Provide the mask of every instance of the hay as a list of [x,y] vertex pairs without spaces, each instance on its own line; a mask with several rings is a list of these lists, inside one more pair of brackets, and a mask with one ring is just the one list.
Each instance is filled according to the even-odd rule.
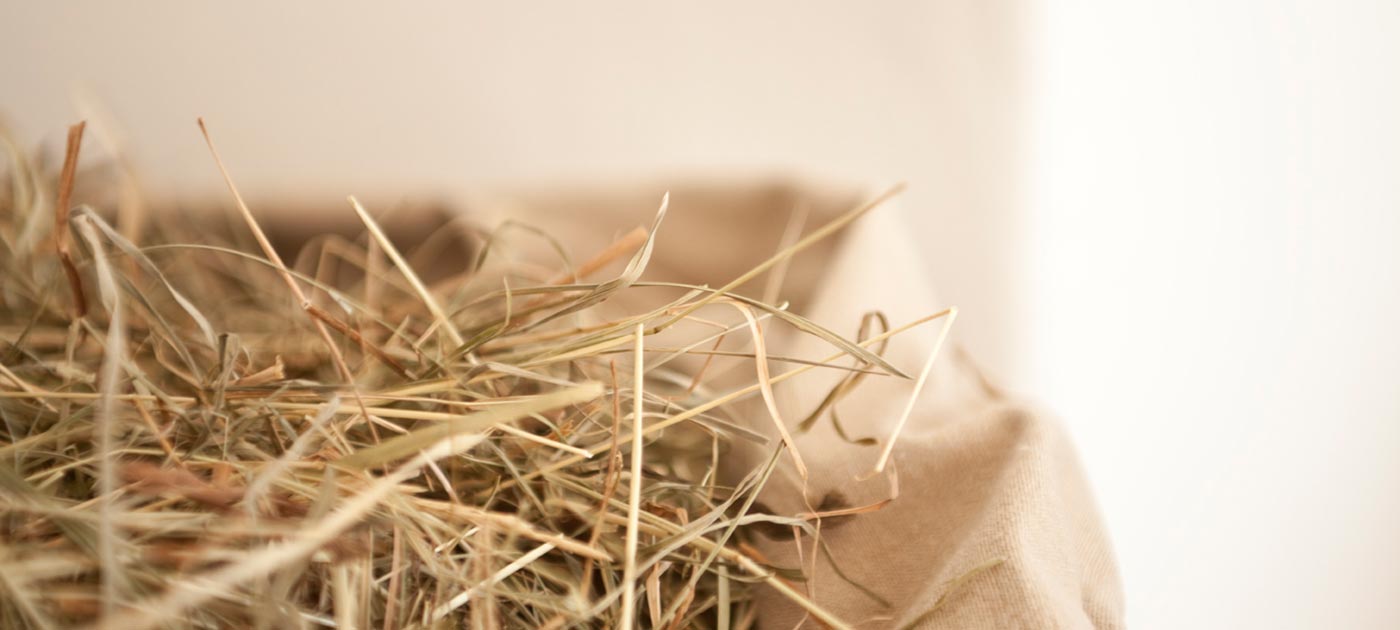
[[[895,190],[798,239],[794,234],[774,257],[719,289],[641,280],[666,203],[649,231],[633,231],[592,259],[551,277],[530,266],[510,266],[485,245],[475,265],[429,287],[358,200],[349,203],[366,230],[359,240],[320,239],[309,272],[286,266],[229,180],[246,231],[226,233],[176,218],[149,226],[142,245],[86,205],[68,208],[83,129],[75,126],[53,204],[54,181],[13,149],[0,219],[0,626],[11,628],[253,627],[258,628],[568,627],[739,628],[754,622],[753,590],[767,584],[831,627],[846,627],[804,594],[801,569],[770,567],[748,547],[753,522],[812,534],[818,513],[787,517],[752,513],[760,491],[785,457],[805,469],[773,401],[772,386],[815,368],[847,370],[836,398],[867,374],[904,375],[879,357],[888,338],[930,318],[853,343],[780,307],[735,292],[861,216]],[[762,322],[791,327],[831,342],[836,353],[820,360],[766,355]],[[783,437],[776,445],[735,419],[734,404],[761,395]],[[763,443],[770,455],[754,470],[721,472],[717,463],[735,439]],[[722,393],[707,387],[706,367],[724,361],[757,365],[751,383]],[[632,291],[668,296],[661,305],[618,317],[598,307]],[[707,306],[728,304],[744,315],[739,324],[715,326],[698,316]],[[623,257],[629,259],[620,276],[599,282],[589,278]],[[705,368],[684,374],[671,363],[684,355],[704,358]],[[748,331],[747,350],[719,347]],[[769,361],[788,368],[770,376]]]

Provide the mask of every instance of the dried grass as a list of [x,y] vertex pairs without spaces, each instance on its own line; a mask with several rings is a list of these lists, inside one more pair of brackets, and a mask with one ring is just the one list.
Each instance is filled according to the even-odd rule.
[[[734,293],[766,271],[781,273],[792,256],[861,216],[896,190],[799,239],[794,231],[772,258],[720,289],[641,280],[666,203],[650,231],[633,231],[578,268],[550,274],[496,267],[484,244],[477,265],[433,286],[426,285],[362,204],[349,200],[366,233],[354,243],[326,239],[316,260],[335,260],[355,274],[300,273],[282,262],[229,178],[238,212],[259,247],[248,252],[247,237],[174,220],[119,231],[91,207],[67,207],[82,134],[76,127],[58,185],[58,211],[45,193],[56,182],[14,150],[0,205],[0,589],[0,626],[11,628],[251,627],[256,628],[574,627],[731,628],[753,621],[753,589],[765,583],[830,627],[846,626],[801,592],[802,571],[769,566],[747,552],[748,523],[766,523],[813,533],[821,512],[786,518],[749,512],[784,452],[802,462],[773,401],[773,386],[815,368],[846,370],[837,398],[867,374],[903,375],[879,355],[890,337],[941,314],[855,342],[774,305]],[[784,436],[764,464],[748,472],[716,470],[731,440],[766,441],[728,411],[757,393]],[[760,321],[827,339],[837,351],[823,359],[768,356]],[[755,362],[755,380],[725,393],[710,390],[704,369],[683,375],[669,364],[687,354],[712,362]],[[738,308],[742,321],[677,343],[677,327],[724,303]],[[673,295],[660,308],[606,319],[596,307],[628,291]],[[589,276],[630,255],[621,276],[599,282]],[[750,349],[721,350],[721,341],[748,328]],[[121,236],[145,231],[145,246]],[[770,375],[769,362],[796,366]],[[669,330],[668,347],[650,340]]]

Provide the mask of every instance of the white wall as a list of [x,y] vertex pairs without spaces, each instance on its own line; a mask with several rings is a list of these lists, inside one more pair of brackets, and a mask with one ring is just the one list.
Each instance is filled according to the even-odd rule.
[[1069,420],[1090,469],[1123,566],[1133,628],[1400,628],[1400,133],[1400,3],[1310,0],[1282,3],[1219,0],[1210,2],[1040,2],[1032,48],[1035,141],[1029,206],[1032,212],[1035,364],[1039,392]]

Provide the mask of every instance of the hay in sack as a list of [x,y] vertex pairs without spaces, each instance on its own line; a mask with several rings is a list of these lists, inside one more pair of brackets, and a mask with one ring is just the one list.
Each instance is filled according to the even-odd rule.
[[[361,203],[348,201],[364,228],[358,239],[314,239],[309,272],[285,264],[230,181],[238,230],[210,230],[210,222],[165,215],[133,243],[131,226],[71,200],[83,127],[70,129],[67,157],[57,176],[34,166],[11,142],[7,182],[0,196],[0,626],[8,628],[296,628],[569,627],[744,628],[754,624],[753,589],[774,588],[828,627],[849,627],[806,593],[801,567],[772,567],[747,541],[766,529],[811,538],[821,517],[849,517],[881,506],[816,508],[792,518],[761,513],[755,500],[778,466],[806,470],[773,401],[773,386],[811,370],[841,370],[848,375],[802,426],[807,426],[863,377],[907,377],[880,357],[891,337],[950,312],[848,340],[785,309],[737,292],[897,193],[895,189],[782,246],[772,257],[720,288],[640,280],[667,209],[664,198],[650,230],[637,229],[582,264],[549,270],[508,262],[489,232],[479,232],[474,261],[427,286]],[[761,332],[778,325],[821,337],[833,350],[824,359],[768,355]],[[655,308],[605,318],[599,306],[626,291],[665,297]],[[750,470],[719,470],[735,440],[760,443],[769,455]],[[740,367],[750,375],[741,387],[714,392],[706,375]],[[736,413],[734,404],[758,396],[770,414]],[[719,308],[744,316],[732,325],[702,316]],[[627,261],[620,276],[592,279],[611,262]],[[769,441],[752,423],[774,423],[781,439]],[[679,370],[680,357],[702,358],[700,369]]]

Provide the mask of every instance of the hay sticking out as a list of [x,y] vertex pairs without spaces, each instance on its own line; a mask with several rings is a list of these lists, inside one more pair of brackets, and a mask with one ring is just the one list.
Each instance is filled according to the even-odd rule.
[[[772,588],[830,627],[848,627],[803,593],[801,569],[773,567],[744,551],[750,523],[775,524],[812,535],[820,515],[755,515],[756,499],[782,460],[806,469],[774,403],[772,387],[813,369],[903,376],[876,351],[891,337],[938,315],[853,342],[782,308],[736,294],[745,284],[856,219],[894,191],[799,239],[790,234],[781,252],[721,289],[641,280],[666,208],[664,199],[651,230],[632,231],[582,265],[562,271],[510,266],[483,248],[477,264],[433,285],[426,284],[365,206],[350,197],[350,209],[367,230],[356,242],[325,239],[307,260],[337,260],[335,272],[285,265],[229,177],[235,205],[259,252],[245,248],[248,232],[224,234],[174,218],[145,229],[149,243],[132,243],[90,207],[53,209],[36,190],[53,190],[54,181],[21,159],[0,194],[0,355],[0,627],[51,628],[82,626],[128,630],[170,626],[280,628],[578,627],[731,628],[752,621],[755,588]],[[718,470],[718,462],[733,440],[764,442],[736,404],[760,395],[783,438],[753,470]],[[837,350],[821,359],[776,356],[763,344],[763,320],[817,336]],[[724,392],[711,391],[704,368],[684,373],[671,363],[689,355],[703,365],[757,361],[756,380]],[[76,173],[78,126],[57,188],[65,200]],[[619,316],[616,303],[625,292],[663,303]],[[707,305],[738,307],[740,322],[711,323],[714,310]],[[620,276],[600,281],[591,277],[630,255]],[[748,328],[747,346],[720,347]],[[794,366],[770,375],[769,362]]]
[[925,386],[942,347],[958,314],[956,307],[949,309],[934,346],[924,364],[907,399],[906,404],[889,437],[882,448],[878,459],[869,477],[884,472],[899,436],[909,419],[920,394]]

